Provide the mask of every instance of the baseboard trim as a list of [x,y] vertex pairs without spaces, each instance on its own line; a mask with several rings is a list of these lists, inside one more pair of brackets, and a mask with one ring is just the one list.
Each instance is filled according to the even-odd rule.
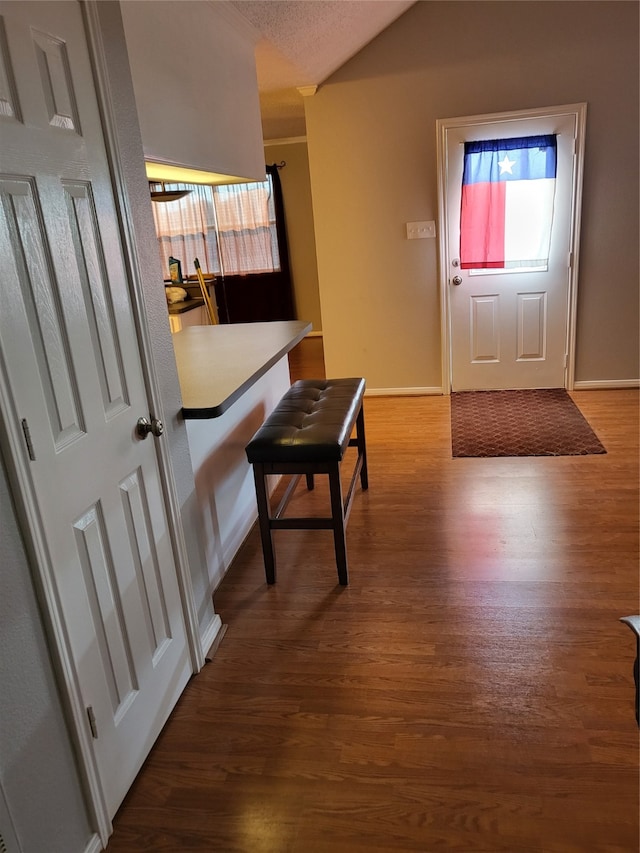
[[209,649],[205,656],[205,662],[211,662],[215,655],[226,633],[228,626],[223,623],[220,631],[216,635],[213,645]]
[[442,387],[436,386],[427,386],[423,387],[386,388],[367,388],[365,391],[365,396],[426,396],[443,395],[443,391]]
[[314,337],[315,338],[319,337],[323,337],[323,333],[322,330],[313,330],[308,333],[305,337],[308,338]]
[[631,379],[627,380],[595,380],[575,381],[573,386],[574,390],[604,390],[627,389],[631,389],[640,387],[640,379]]
[[206,658],[208,652],[213,646],[223,628],[223,624],[219,614],[214,614],[213,618],[209,624],[201,634],[201,645],[203,658]]
[[85,849],[84,853],[101,853],[104,848],[101,842],[99,835],[95,832],[90,839]]
[[[364,396],[428,396],[443,395],[445,392],[441,386],[425,386],[420,387],[378,388],[367,388]],[[633,379],[631,380],[594,380],[576,381],[574,384],[574,390],[602,390],[633,389],[640,388],[640,379]]]

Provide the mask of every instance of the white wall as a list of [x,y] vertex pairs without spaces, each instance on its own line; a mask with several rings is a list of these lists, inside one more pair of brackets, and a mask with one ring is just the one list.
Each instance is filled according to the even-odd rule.
[[286,354],[259,379],[221,416],[209,420],[195,419],[186,422],[199,506],[199,534],[203,541],[211,588],[216,590],[257,518],[257,506],[253,470],[247,460],[245,447],[291,384],[288,360]]
[[249,37],[249,28],[227,3],[184,0],[164,0],[160,2],[141,2],[137,0],[125,0],[121,4],[145,156],[149,160],[169,163],[258,180],[264,180],[262,133],[253,44]]
[[638,379],[638,4],[625,2],[483,2],[419,2],[305,100],[308,142],[327,375],[365,375],[370,388],[437,388],[441,385],[440,318],[436,240],[405,240],[405,222],[438,219],[435,119],[581,102],[588,104],[577,325],[576,381],[632,381]]

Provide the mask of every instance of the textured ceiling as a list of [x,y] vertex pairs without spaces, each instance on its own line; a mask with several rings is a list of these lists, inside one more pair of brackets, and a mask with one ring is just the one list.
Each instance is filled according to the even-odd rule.
[[260,35],[256,48],[256,63],[261,102],[264,139],[274,139],[301,136],[305,134],[303,98],[296,88],[320,84],[411,6],[416,0],[232,0],[231,4],[252,26]]

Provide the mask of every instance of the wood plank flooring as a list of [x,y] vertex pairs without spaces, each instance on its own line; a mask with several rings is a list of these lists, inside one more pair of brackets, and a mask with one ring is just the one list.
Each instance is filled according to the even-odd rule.
[[[451,459],[448,397],[365,398],[370,489],[356,494],[347,532],[351,586],[338,587],[330,531],[276,531],[278,583],[267,588],[257,530],[253,529],[213,599],[228,630],[212,661],[190,682],[114,822],[108,853],[151,851],[240,851],[244,853],[377,853],[435,850],[588,853],[638,850],[638,736],[633,707],[634,637],[618,618],[638,611],[638,395],[636,391],[577,392],[572,395],[609,452],[602,456],[545,458]],[[295,352],[291,362],[293,377],[319,375],[318,356]],[[314,493],[297,492],[293,503],[321,505],[328,493],[320,479]]]

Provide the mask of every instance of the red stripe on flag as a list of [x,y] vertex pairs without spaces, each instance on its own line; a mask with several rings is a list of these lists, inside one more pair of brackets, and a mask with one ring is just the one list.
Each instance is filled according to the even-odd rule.
[[488,182],[462,185],[460,249],[461,268],[503,268],[505,263],[505,232],[506,182]]

